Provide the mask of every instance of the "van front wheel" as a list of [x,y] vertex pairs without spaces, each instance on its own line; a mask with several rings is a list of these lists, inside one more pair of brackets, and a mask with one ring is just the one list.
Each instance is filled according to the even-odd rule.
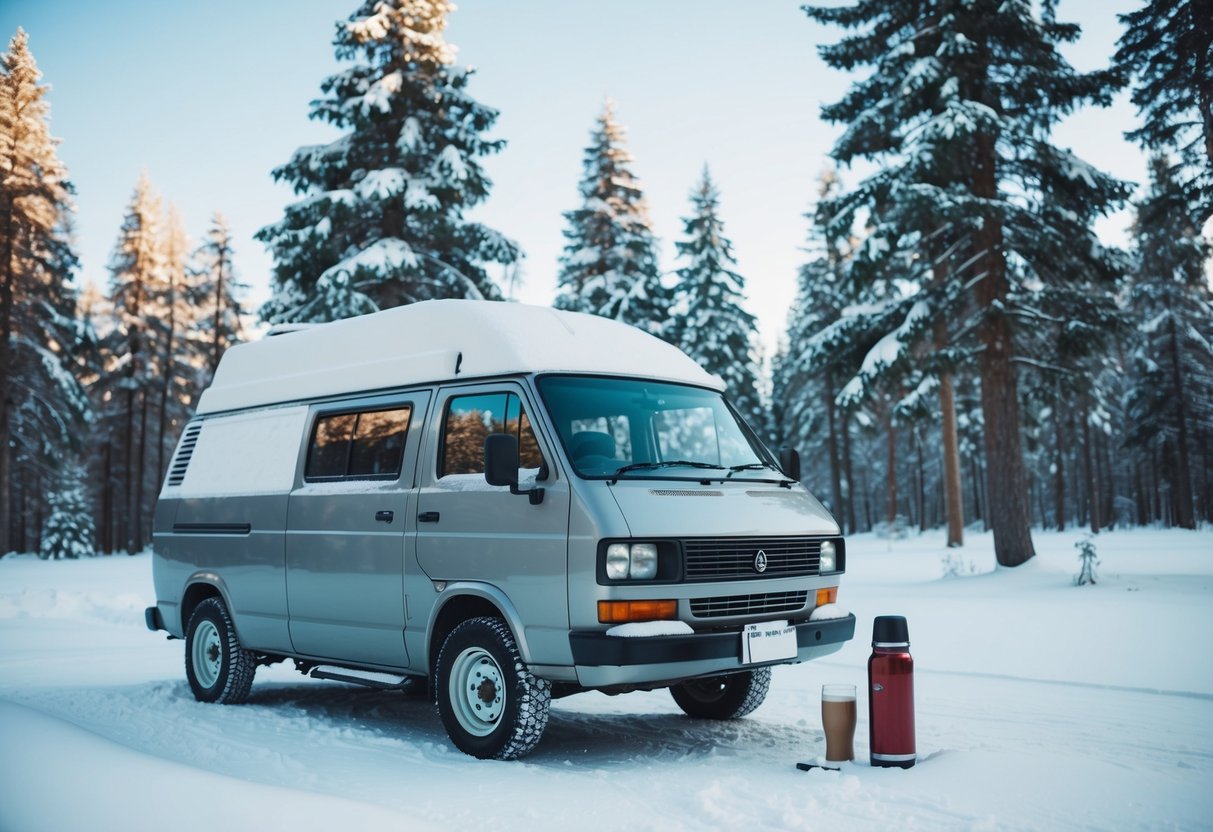
[[674,700],[687,715],[697,718],[722,720],[735,719],[748,715],[762,704],[769,690],[771,675],[771,668],[760,668],[752,671],[690,680],[669,687]]
[[453,629],[442,645],[436,668],[436,702],[439,715],[453,743],[463,752],[482,759],[515,759],[531,751],[538,742],[548,721],[551,697],[550,682],[533,676],[523,662],[509,627],[500,618],[482,617],[465,621]]
[[254,655],[240,646],[230,615],[221,599],[213,597],[201,601],[190,616],[186,634],[185,665],[187,680],[196,699],[205,702],[217,702],[225,704],[239,704],[248,699],[257,665]]

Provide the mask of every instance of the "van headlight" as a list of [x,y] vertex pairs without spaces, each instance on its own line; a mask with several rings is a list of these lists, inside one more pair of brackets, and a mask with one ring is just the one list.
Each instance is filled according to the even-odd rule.
[[609,545],[606,550],[605,565],[606,577],[611,580],[651,580],[656,577],[658,560],[657,547],[654,543],[637,543],[631,544],[615,543]]
[[829,540],[821,542],[820,552],[819,571],[821,573],[835,572],[837,568],[837,555],[835,543]]
[[630,578],[638,580],[651,580],[657,575],[657,548],[655,544],[647,543],[631,544],[630,553],[631,557]]

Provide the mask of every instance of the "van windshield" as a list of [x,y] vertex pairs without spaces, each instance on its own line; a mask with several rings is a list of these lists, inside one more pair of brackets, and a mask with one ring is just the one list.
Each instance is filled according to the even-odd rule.
[[586,478],[735,479],[783,479],[768,452],[715,391],[683,385],[633,379],[572,376],[543,376],[538,379],[539,390],[567,455],[579,475]]

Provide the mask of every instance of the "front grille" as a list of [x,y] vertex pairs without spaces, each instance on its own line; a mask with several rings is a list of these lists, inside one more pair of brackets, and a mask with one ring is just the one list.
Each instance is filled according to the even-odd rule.
[[698,618],[709,618],[750,615],[769,615],[799,611],[805,606],[809,594],[806,590],[692,599],[690,603],[692,615]]
[[[821,539],[805,537],[749,537],[745,538],[720,538],[688,539],[684,541],[685,561],[685,580],[690,581],[798,576],[818,574],[819,567]],[[766,557],[766,569],[760,573],[754,567],[760,550]]]

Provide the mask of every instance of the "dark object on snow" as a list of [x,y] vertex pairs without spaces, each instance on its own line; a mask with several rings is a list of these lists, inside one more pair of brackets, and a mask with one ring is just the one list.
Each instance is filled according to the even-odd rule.
[[1088,583],[1092,585],[1096,584],[1095,575],[1095,567],[1098,563],[1095,547],[1092,540],[1088,537],[1075,543],[1075,547],[1079,549],[1079,558],[1081,562],[1080,572],[1075,578],[1075,586],[1081,586]]

